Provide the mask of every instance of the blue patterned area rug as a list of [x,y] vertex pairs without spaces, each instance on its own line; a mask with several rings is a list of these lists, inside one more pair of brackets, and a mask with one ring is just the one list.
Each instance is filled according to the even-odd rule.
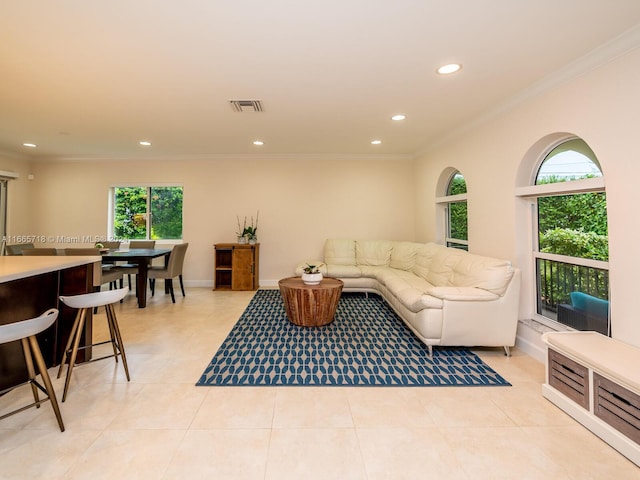
[[258,290],[258,291],[195,385],[203,386],[510,386],[505,380],[468,349],[435,348],[432,358],[425,347],[380,296],[343,292],[332,324],[322,327],[301,327],[291,324],[287,317],[279,290]]

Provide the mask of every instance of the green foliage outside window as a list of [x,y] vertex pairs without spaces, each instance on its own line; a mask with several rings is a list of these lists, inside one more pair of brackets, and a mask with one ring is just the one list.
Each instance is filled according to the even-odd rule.
[[116,187],[115,193],[114,237],[121,239],[146,239],[147,189],[143,187]]
[[463,202],[455,202],[449,204],[450,228],[449,237],[460,240],[468,240],[468,226],[467,205],[467,201]]
[[447,193],[448,196],[462,194],[467,193],[466,182],[464,178],[460,173],[456,173],[450,181]]
[[183,190],[181,187],[153,187],[151,190],[151,239],[182,239],[182,224]]
[[604,261],[608,261],[608,237],[606,195],[603,191],[579,194],[542,197],[538,199],[538,206],[540,241],[539,248],[541,252],[552,253]]
[[[448,234],[449,238],[460,240],[468,240],[468,227],[467,202],[466,201],[452,202],[448,204],[449,223],[449,230]],[[458,195],[467,193],[466,181],[458,171],[451,179],[447,191],[448,196]],[[449,246],[453,246],[458,248],[467,249],[466,245],[455,244],[449,241]]]
[[607,236],[599,235],[593,232],[586,232],[578,230],[562,228],[548,230],[540,235],[543,252],[589,259],[604,261],[608,261],[608,240]]
[[[122,239],[182,239],[182,221],[183,187],[115,187],[114,237]],[[150,222],[149,217],[147,211],[151,211]],[[150,229],[149,235],[146,234],[149,227]]]
[[[585,193],[544,197],[538,197],[538,215],[539,251],[579,258],[603,261],[609,261],[606,198],[605,192],[590,192]],[[546,267],[541,275],[539,293],[546,303],[555,308],[556,303],[570,303],[569,296],[571,291],[581,291],[600,298],[608,299],[608,271],[576,265],[544,261]],[[594,175],[559,178],[552,176],[539,180],[538,184],[553,183],[590,178]]]

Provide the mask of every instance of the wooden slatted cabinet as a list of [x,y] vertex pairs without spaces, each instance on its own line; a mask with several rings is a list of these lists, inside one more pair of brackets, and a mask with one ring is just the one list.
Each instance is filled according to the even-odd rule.
[[256,290],[259,285],[258,281],[259,277],[259,244],[220,243],[215,245],[214,290]]
[[637,366],[640,365],[640,350],[636,347],[593,331],[578,331],[574,332],[546,332],[541,338],[548,348],[546,369],[547,381],[542,387],[542,395],[563,410],[640,467],[640,374]]

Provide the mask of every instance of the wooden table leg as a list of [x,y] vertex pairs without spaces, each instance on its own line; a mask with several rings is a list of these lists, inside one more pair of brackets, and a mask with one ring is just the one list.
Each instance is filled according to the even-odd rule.
[[147,292],[148,268],[148,263],[145,259],[141,259],[138,263],[137,288],[138,308],[146,308]]

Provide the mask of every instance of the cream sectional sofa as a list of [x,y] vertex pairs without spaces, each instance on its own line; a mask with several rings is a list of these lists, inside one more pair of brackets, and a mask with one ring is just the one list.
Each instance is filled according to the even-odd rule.
[[520,284],[520,272],[508,261],[476,255],[432,243],[425,244],[399,241],[328,239],[324,247],[324,259],[302,262],[296,269],[296,274],[301,276],[304,265],[324,263],[321,270],[324,275],[341,279],[344,283],[344,292],[373,292],[381,295],[432,353],[433,346],[470,346],[503,347],[509,356],[509,348],[515,344]]

